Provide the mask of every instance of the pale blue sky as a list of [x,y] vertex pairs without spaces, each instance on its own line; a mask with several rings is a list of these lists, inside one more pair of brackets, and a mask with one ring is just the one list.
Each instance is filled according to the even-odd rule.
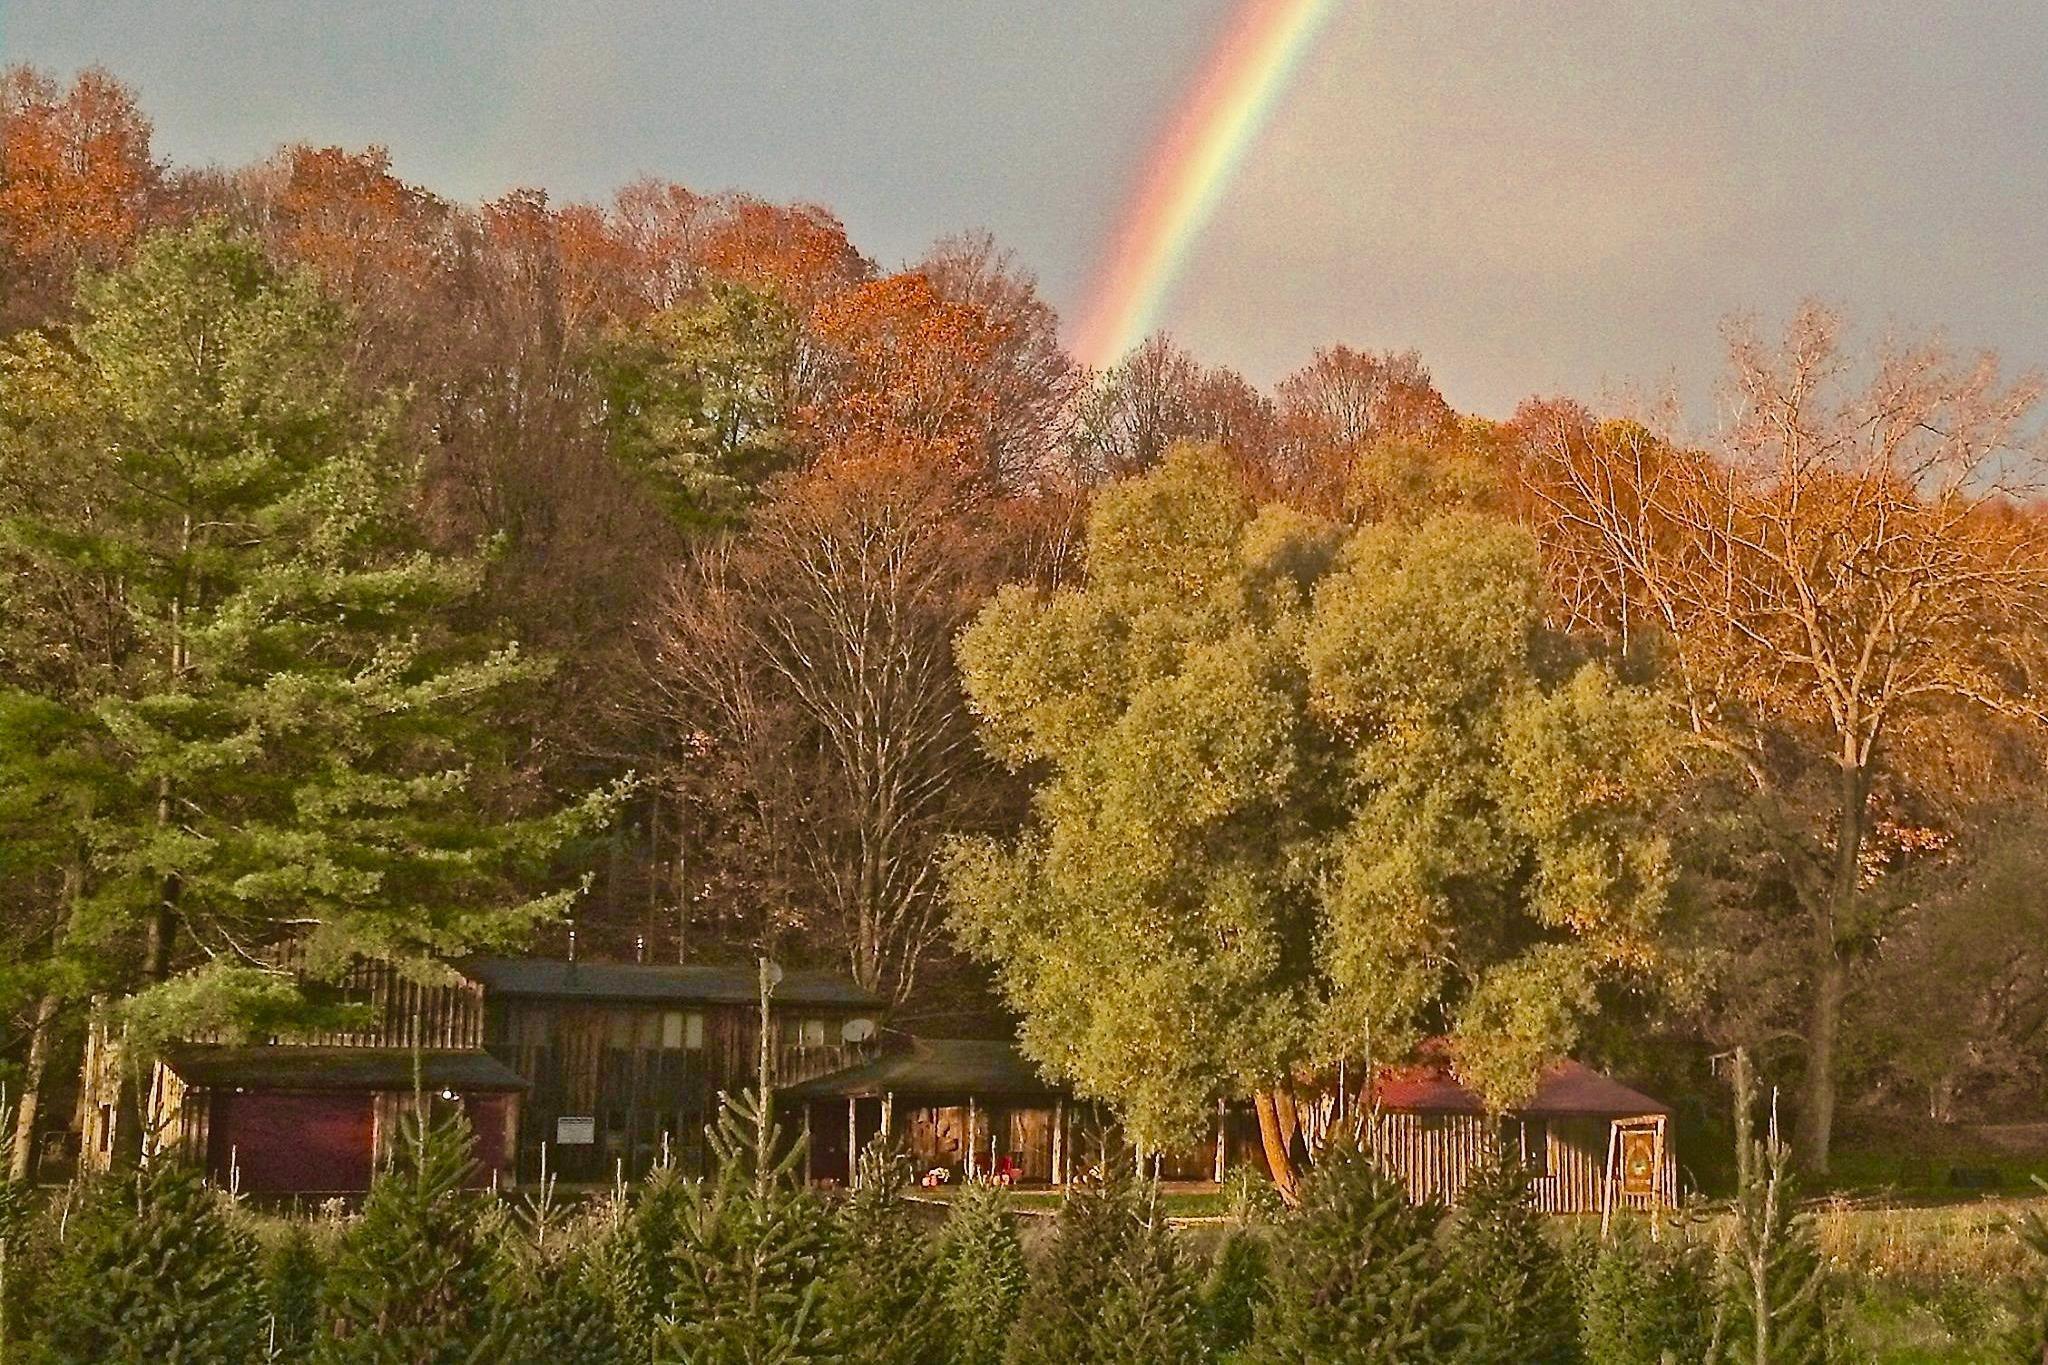
[[[1717,319],[1734,308],[1778,314],[1809,292],[1840,302],[1868,326],[1941,327],[1959,344],[1996,346],[2016,365],[2048,365],[2048,5],[2038,0],[1573,0],[1349,0],[1284,101],[1169,297],[1164,320],[1192,350],[1269,382],[1324,342],[1419,347],[1456,405],[1502,415],[1527,392],[1602,393],[1677,379],[1697,398],[1718,363]],[[600,197],[639,173],[828,204],[885,266],[955,228],[987,227],[1039,275],[1050,299],[1074,315],[1134,170],[1231,6],[1223,0],[449,0],[0,0],[0,54],[62,72],[98,62],[141,89],[162,154],[181,162],[246,162],[285,140],[389,145],[401,173],[463,199],[535,183],[564,198]]]

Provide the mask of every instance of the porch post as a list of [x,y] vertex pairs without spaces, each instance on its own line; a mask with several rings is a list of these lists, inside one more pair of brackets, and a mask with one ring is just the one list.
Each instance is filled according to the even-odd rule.
[[968,1179],[973,1179],[977,1173],[978,1113],[976,1096],[970,1095],[967,1100],[967,1111],[965,1141],[966,1157],[965,1173]]
[[848,1171],[847,1188],[852,1189],[857,1187],[858,1179],[858,1158],[859,1150],[857,1134],[857,1097],[849,1096],[848,1103]]
[[1227,1100],[1218,1098],[1214,1161],[1214,1182],[1219,1185],[1223,1184],[1226,1178],[1227,1148]]
[[1064,1096],[1055,1098],[1051,1138],[1050,1183],[1057,1188],[1065,1183],[1065,1128],[1066,1118]]
[[893,1119],[894,1095],[892,1091],[884,1094],[882,1101],[881,1131],[885,1144],[893,1137]]

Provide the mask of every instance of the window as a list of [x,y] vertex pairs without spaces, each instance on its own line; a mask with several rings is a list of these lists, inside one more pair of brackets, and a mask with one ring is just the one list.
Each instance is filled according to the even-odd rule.
[[664,1050],[701,1050],[704,1044],[704,1017],[700,1011],[665,1011],[660,1018],[660,1047]]
[[825,1020],[816,1018],[803,1020],[801,1036],[802,1046],[809,1048],[820,1048],[824,1046],[826,1037]]
[[1510,1116],[1502,1119],[1499,1132],[1499,1151],[1503,1159],[1518,1161],[1532,1177],[1541,1178],[1550,1174],[1548,1167],[1548,1134],[1547,1121],[1540,1118]]

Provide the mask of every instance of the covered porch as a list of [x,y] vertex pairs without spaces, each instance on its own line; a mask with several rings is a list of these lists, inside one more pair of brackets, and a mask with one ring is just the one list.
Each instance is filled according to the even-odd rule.
[[1018,1185],[1056,1186],[1067,1182],[1072,1167],[1074,1107],[1067,1089],[1045,1082],[1011,1042],[910,1038],[867,1062],[778,1090],[778,1102],[807,1128],[806,1175],[813,1183],[843,1186],[851,1182],[859,1151],[879,1134],[898,1143],[922,1181],[949,1184],[981,1177]]

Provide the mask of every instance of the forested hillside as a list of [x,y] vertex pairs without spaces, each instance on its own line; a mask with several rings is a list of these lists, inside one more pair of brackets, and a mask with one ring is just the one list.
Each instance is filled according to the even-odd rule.
[[1267,390],[1156,337],[1107,371],[1079,366],[1024,262],[968,232],[901,266],[869,260],[828,208],[640,180],[601,204],[555,202],[539,188],[467,205],[395,177],[385,151],[290,145],[246,168],[165,165],[136,94],[97,71],[67,81],[17,67],[0,88],[0,1042],[20,1095],[72,1056],[93,1000],[145,997],[133,1018],[160,1028],[277,1020],[323,1008],[270,970],[266,948],[300,936],[316,968],[363,954],[420,963],[484,947],[542,947],[663,960],[779,959],[838,969],[895,1000],[905,1028],[1006,1033],[1016,1012],[1035,1057],[1168,1135],[1219,1087],[1261,1092],[1376,1036],[1381,1059],[1446,1033],[1477,1077],[1510,1096],[1539,1052],[1569,1046],[1685,1094],[1704,1092],[1707,1058],[1744,1043],[1797,1100],[1796,1153],[1820,1170],[1850,1116],[2037,1117],[2048,1068],[2047,516],[2036,496],[2039,383],[1927,340],[1864,344],[1814,304],[1778,329],[1731,323],[1722,430],[1681,440],[1654,417],[1538,395],[1504,418],[1454,412],[1417,355],[1330,344]]

